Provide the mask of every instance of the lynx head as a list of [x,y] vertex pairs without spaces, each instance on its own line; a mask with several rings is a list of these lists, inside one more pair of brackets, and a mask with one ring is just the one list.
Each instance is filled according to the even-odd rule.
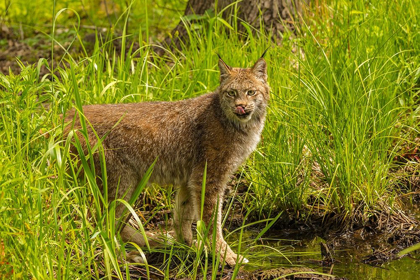
[[266,108],[269,97],[269,91],[270,89],[267,82],[267,66],[263,56],[250,68],[234,68],[227,65],[219,56],[219,61],[218,65],[220,70],[220,84],[218,91],[220,98],[221,106],[227,118],[234,123],[243,125],[247,124],[251,124],[253,120],[264,120],[266,112]]

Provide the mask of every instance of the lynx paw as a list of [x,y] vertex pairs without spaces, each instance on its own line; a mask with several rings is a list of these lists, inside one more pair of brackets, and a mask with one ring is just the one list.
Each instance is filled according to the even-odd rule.
[[171,245],[175,244],[175,239],[172,235],[171,232],[158,232],[154,233],[148,233],[149,236],[148,241],[150,246],[153,247],[171,246]]
[[230,267],[234,267],[237,264],[244,264],[249,263],[249,260],[244,257],[233,252],[231,248],[226,244],[228,243],[223,242],[218,246],[219,250],[219,253],[221,257]]
[[201,249],[204,244],[204,248],[206,251],[207,247],[203,242],[204,241],[199,240],[201,241],[197,240],[193,240],[191,246],[195,247],[197,249]]
[[130,251],[126,256],[126,261],[130,263],[139,263],[143,264],[146,263],[145,259],[142,257],[138,251]]
[[[221,253],[220,255],[222,260],[223,258],[227,264],[231,267],[233,267],[238,263],[244,264],[249,263],[249,260],[244,257],[241,255],[236,254],[229,248],[228,247],[226,254],[227,255]],[[202,241],[194,240],[192,246],[196,247],[197,249],[201,249],[203,245],[203,243]],[[207,245],[204,244],[205,251],[207,249]]]
[[176,238],[175,240],[173,232],[166,232],[168,233],[164,234],[163,238],[164,242],[165,245],[170,246],[175,244]]
[[[236,254],[232,253],[234,254],[227,254],[225,258],[225,262],[231,267],[234,267],[237,263],[242,264],[250,263],[248,262],[250,261],[241,255]],[[222,257],[223,259],[223,256]]]

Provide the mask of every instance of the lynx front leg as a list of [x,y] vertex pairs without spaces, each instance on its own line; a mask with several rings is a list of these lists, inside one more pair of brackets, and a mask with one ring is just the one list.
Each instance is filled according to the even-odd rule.
[[[222,231],[222,210],[224,194],[224,187],[221,186],[218,180],[215,180],[216,176],[214,176],[213,179],[209,179],[206,183],[205,195],[204,198],[203,221],[209,229],[209,235],[213,234],[214,219],[216,219],[216,227],[214,231],[216,235],[216,249],[221,258],[230,266],[235,266],[235,264],[239,262],[245,263],[249,262],[244,257],[233,252],[233,251],[224,239]],[[201,184],[195,184],[194,201],[199,213],[201,197]],[[209,236],[209,240],[212,241],[212,236]],[[216,208],[217,210],[217,216],[216,213]]]
[[178,191],[176,197],[175,201],[174,216],[174,228],[178,241],[183,242],[190,246],[192,243],[192,231],[191,227],[193,222],[197,220],[197,214],[193,202],[191,195],[191,191],[185,186],[181,186]]

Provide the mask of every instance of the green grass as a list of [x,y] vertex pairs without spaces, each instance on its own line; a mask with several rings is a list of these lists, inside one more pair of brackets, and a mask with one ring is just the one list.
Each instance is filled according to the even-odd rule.
[[17,0],[6,0],[0,2],[0,23],[20,29],[21,35],[31,35],[35,32],[43,32],[49,34],[52,28],[51,22],[54,20],[53,7],[57,12],[65,8],[65,10],[56,21],[60,31],[58,35],[67,33],[67,29],[71,30],[80,17],[82,34],[86,32],[95,32],[95,28],[102,29],[108,29],[112,28],[121,29],[124,25],[124,21],[121,21],[120,17],[129,6],[131,6],[130,18],[128,20],[128,29],[133,32],[141,31],[150,33],[154,38],[163,36],[170,31],[178,22],[173,18],[181,16],[186,5],[186,1],[167,1],[161,0],[153,1],[143,0],[131,1],[117,0],[107,1],[105,6],[104,1],[98,0],[89,1],[71,0],[48,0],[41,2],[37,1]]
[[[212,90],[218,85],[217,51],[230,66],[250,67],[268,46],[272,46],[266,56],[272,91],[268,119],[261,144],[248,162],[245,175],[251,184],[249,192],[243,199],[245,213],[269,227],[270,221],[284,211],[306,215],[314,211],[339,213],[350,219],[357,210],[368,216],[371,210],[379,210],[384,205],[393,206],[397,191],[390,173],[395,166],[393,160],[400,150],[401,143],[410,143],[419,132],[420,36],[418,29],[420,4],[415,1],[375,1],[368,3],[361,1],[337,1],[319,8],[314,15],[307,15],[295,38],[290,34],[284,34],[283,46],[274,46],[265,34],[253,35],[245,41],[238,41],[233,32],[213,16],[200,31],[190,30],[191,45],[162,59],[154,54],[146,38],[154,33],[159,19],[154,12],[156,8],[151,1],[136,1],[129,12],[124,13],[125,1],[115,13],[120,19],[115,29],[131,36],[122,42],[129,45],[132,38],[139,44],[139,49],[117,54],[108,43],[103,46],[97,44],[92,52],[72,57],[72,46],[60,64],[54,63],[54,73],[41,77],[39,68],[47,63],[41,59],[37,65],[23,66],[20,74],[0,74],[0,262],[8,261],[9,265],[0,266],[0,275],[8,275],[12,278],[52,278],[85,279],[91,276],[110,278],[112,273],[123,279],[128,266],[118,263],[127,244],[118,244],[114,238],[112,203],[103,210],[99,206],[101,198],[87,160],[82,171],[68,155],[68,146],[62,136],[62,115],[71,108],[87,104],[140,102],[154,100],[177,100],[197,96]],[[216,273],[218,267],[211,249],[206,252],[176,244],[159,250],[164,253],[164,260],[158,269],[164,274],[188,277],[204,271]],[[11,25],[23,22],[28,25],[37,22],[48,25],[33,25],[47,34],[51,34],[52,6],[57,12],[66,7],[63,3],[46,5],[30,17],[31,7],[18,2],[19,6],[11,7],[7,19]],[[143,201],[156,206],[155,211],[171,209],[171,189],[166,190],[145,190],[141,195]],[[55,24],[66,25],[79,35],[76,16],[67,10],[59,15]],[[252,252],[258,243],[238,240],[234,245],[256,262]],[[94,24],[105,25],[106,17],[102,18],[89,10]],[[52,35],[60,42],[67,39],[57,34]],[[77,178],[77,172],[85,172],[85,179]],[[137,21],[139,15],[150,16]],[[74,38],[82,47],[84,41]],[[71,8],[77,1],[68,1]],[[128,22],[128,30],[122,28]],[[138,219],[146,226],[139,214]]]
[[[262,199],[268,192],[279,209],[290,208],[297,210],[304,208],[308,197],[312,196],[329,211],[352,213],[362,202],[368,208],[375,208],[380,200],[392,203],[392,183],[388,176],[402,135],[401,130],[408,127],[418,132],[418,126],[413,120],[418,118],[419,50],[417,43],[420,38],[418,32],[410,32],[410,28],[419,19],[413,2],[407,0],[397,4],[389,3],[383,7],[377,2],[366,4],[355,1],[348,3],[340,2],[330,7],[330,20],[309,24],[301,29],[305,36],[296,43],[305,51],[305,58],[295,57],[294,61],[300,64],[297,70],[288,65],[273,66],[270,82],[273,88],[273,98],[268,123],[265,130],[265,140],[255,158],[255,168],[258,178],[259,202],[263,203],[262,208],[273,209],[271,200]],[[313,160],[318,164],[318,173],[312,175]],[[321,183],[314,188],[310,183],[320,179]],[[404,17],[399,16],[399,12],[406,13]],[[272,50],[271,57],[276,56]]]

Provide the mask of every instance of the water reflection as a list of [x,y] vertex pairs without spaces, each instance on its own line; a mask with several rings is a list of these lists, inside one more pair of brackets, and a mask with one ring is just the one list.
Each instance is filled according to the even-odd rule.
[[[350,279],[400,280],[420,279],[420,254],[414,254],[410,257],[405,257],[399,260],[395,260],[379,266],[373,266],[361,263],[361,260],[370,252],[365,250],[370,246],[364,246],[360,244],[351,248],[345,247],[334,248],[333,254],[335,261],[331,266],[323,266],[323,258],[321,252],[321,243],[325,241],[318,237],[302,240],[297,240],[281,238],[274,238],[275,234],[271,234],[270,237],[254,241],[259,232],[247,231],[243,233],[242,250],[246,250],[245,255],[250,259],[251,263],[244,268],[250,271],[261,269],[268,269],[282,267],[294,267],[298,266],[311,268],[319,272],[329,274],[333,274],[339,277]],[[234,244],[239,241],[239,234],[232,234],[229,238],[229,242]]]

